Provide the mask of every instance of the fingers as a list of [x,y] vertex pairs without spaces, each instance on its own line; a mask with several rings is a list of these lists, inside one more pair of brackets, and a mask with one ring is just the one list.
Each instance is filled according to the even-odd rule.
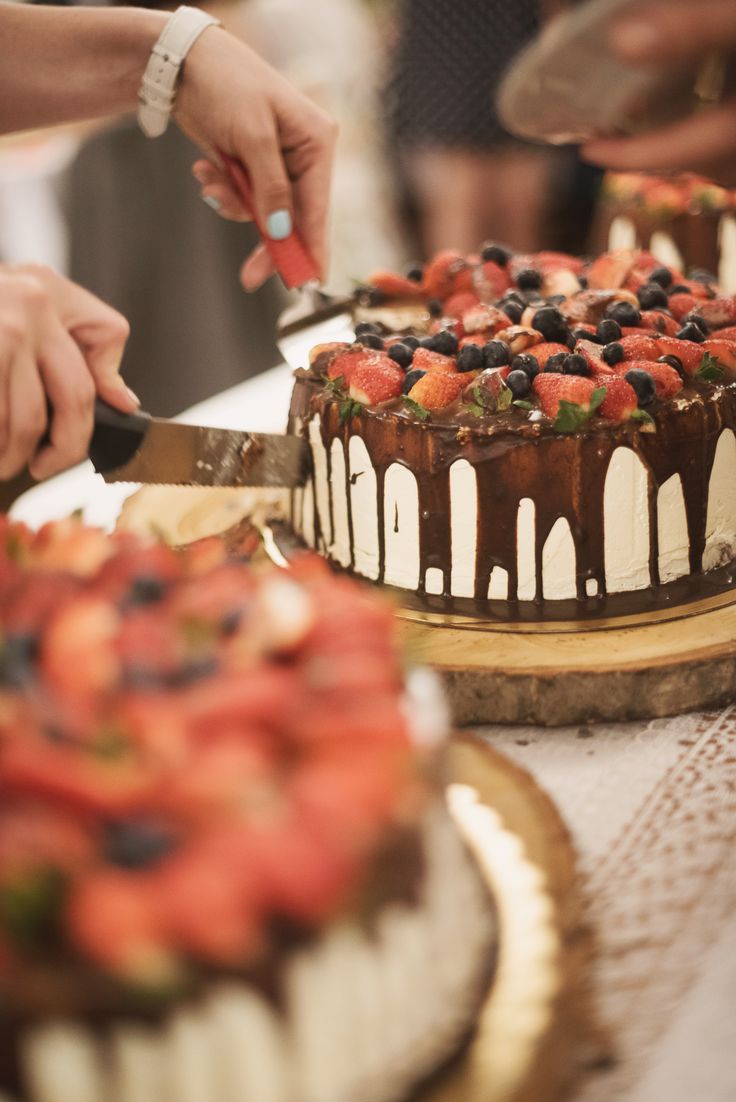
[[295,185],[298,224],[306,246],[317,265],[323,280],[328,269],[328,253],[327,230],[332,164],[332,152],[328,151],[322,156],[315,158],[299,176]]
[[206,160],[199,160],[192,166],[192,173],[200,185],[200,194],[203,200],[224,218],[234,221],[245,222],[252,220],[252,212],[247,209],[223,169]]
[[2,443],[0,458],[0,479],[7,480],[19,474],[34,454],[47,425],[45,394],[38,373],[30,342],[26,341],[17,350],[7,373],[4,406],[4,419],[0,436]]
[[99,396],[125,413],[139,407],[139,401],[120,376],[120,366],[130,327],[123,315],[88,291],[48,268],[40,265],[27,265],[23,269],[43,286],[59,321],[79,346]]
[[268,251],[264,245],[258,245],[243,264],[240,271],[240,280],[246,291],[255,291],[276,271]]
[[716,170],[725,184],[731,181],[725,177],[736,172],[736,156],[728,167],[724,161],[724,152],[736,148],[736,104],[728,103],[718,107],[702,111],[670,126],[630,138],[597,139],[588,143],[580,150],[584,159],[614,169],[628,171],[655,171],[665,169],[687,168],[693,170]]
[[700,59],[710,50],[732,47],[736,42],[736,4],[731,0],[698,0],[697,4],[688,0],[655,0],[655,2],[639,4],[632,15],[621,15],[611,24],[611,41],[614,49],[622,59],[633,62],[658,61],[669,63],[690,58]]
[[276,241],[284,240],[291,234],[294,222],[293,198],[291,185],[287,174],[273,117],[264,117],[260,124],[249,133],[241,148],[236,148],[236,154],[249,173],[252,188],[255,213],[261,232]]
[[70,334],[80,349],[94,384],[96,394],[111,405],[123,412],[132,412],[140,406],[140,401],[133,391],[127,386],[120,374],[120,366],[124,349],[129,333],[129,326],[126,320],[115,311],[111,311],[112,316],[102,321],[84,323],[71,329]]
[[49,325],[38,355],[41,378],[46,395],[53,411],[50,427],[50,443],[39,451],[30,464],[30,472],[35,479],[44,479],[78,462],[85,457],[93,426],[93,408],[96,391],[94,381],[79,347],[59,321],[55,317]]

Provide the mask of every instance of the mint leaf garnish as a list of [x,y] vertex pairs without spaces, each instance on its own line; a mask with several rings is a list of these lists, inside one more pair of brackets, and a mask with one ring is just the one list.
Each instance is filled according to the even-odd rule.
[[655,425],[655,421],[649,413],[643,409],[637,408],[631,412],[631,419],[649,425]]
[[596,388],[591,394],[590,403],[590,413],[592,414],[602,403],[605,399],[607,391],[605,387],[601,386]]
[[333,379],[323,375],[323,379],[326,391],[335,397],[341,398],[345,397],[345,377],[341,375]]
[[531,410],[535,408],[533,404],[527,400],[517,399],[512,402],[513,406],[526,410]]
[[501,387],[498,393],[496,401],[496,407],[499,412],[507,411],[510,407],[513,399],[513,395],[511,390],[506,384],[502,382]]
[[725,372],[718,360],[707,351],[703,356],[697,372],[696,377],[703,380],[715,382],[719,381],[724,378]]
[[471,403],[465,407],[466,409],[477,417],[481,417],[484,415],[485,411],[484,407],[477,403]]
[[341,424],[349,420],[354,416],[359,416],[362,412],[363,408],[362,404],[346,396],[341,402],[340,405],[339,419]]
[[405,406],[421,420],[427,420],[430,415],[430,411],[418,402],[412,399],[408,396],[404,394],[403,399]]
[[576,403],[560,398],[558,411],[553,426],[556,431],[564,433],[570,433],[578,431],[588,420],[590,415],[588,411]]

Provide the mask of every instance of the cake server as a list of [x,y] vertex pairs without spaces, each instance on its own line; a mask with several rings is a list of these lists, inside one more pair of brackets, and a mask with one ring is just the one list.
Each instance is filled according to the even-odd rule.
[[586,141],[592,137],[631,134],[678,120],[701,107],[719,102],[727,89],[733,88],[736,69],[734,58],[711,53],[697,65],[626,65],[609,51],[609,24],[622,14],[636,8],[640,0],[591,0],[551,21],[539,36],[519,55],[502,82],[497,99],[498,114],[507,129],[523,137],[555,144]]
[[125,415],[98,399],[95,405],[94,429],[88,453],[95,469],[108,482],[123,482],[217,486],[295,487],[304,483],[309,470],[309,449],[305,441],[294,436],[248,432],[184,424],[154,417],[143,411]]

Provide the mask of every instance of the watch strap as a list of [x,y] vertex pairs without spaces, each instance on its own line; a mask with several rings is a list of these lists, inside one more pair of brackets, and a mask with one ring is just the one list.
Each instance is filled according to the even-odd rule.
[[139,93],[138,119],[140,127],[148,137],[157,137],[164,133],[168,125],[174,103],[181,67],[189,51],[201,33],[210,25],[219,25],[220,21],[198,9],[181,5],[169,18],[151,52],[142,80]]

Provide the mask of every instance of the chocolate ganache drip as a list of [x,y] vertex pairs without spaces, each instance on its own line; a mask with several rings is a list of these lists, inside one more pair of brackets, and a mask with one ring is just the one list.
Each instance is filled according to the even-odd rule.
[[[406,467],[417,479],[419,511],[419,597],[425,595],[427,572],[434,567],[442,577],[442,599],[451,598],[452,543],[450,467],[464,458],[475,471],[477,495],[474,611],[489,611],[488,592],[492,570],[498,566],[507,572],[509,603],[517,604],[518,570],[518,519],[521,502],[530,497],[534,503],[536,576],[534,602],[537,607],[562,604],[543,600],[543,548],[558,519],[567,520],[574,545],[577,603],[589,602],[588,582],[592,579],[598,604],[606,595],[604,509],[606,479],[614,452],[621,447],[634,451],[646,469],[650,543],[650,590],[660,586],[657,503],[659,489],[675,474],[681,481],[688,535],[690,574],[701,574],[705,546],[710,476],[721,431],[736,428],[736,384],[696,387],[653,410],[656,431],[642,431],[640,424],[595,422],[576,433],[562,434],[543,423],[512,410],[479,426],[458,407],[448,407],[428,421],[417,420],[395,403],[343,419],[339,403],[312,374],[297,372],[289,420],[289,432],[307,432],[310,421],[320,416],[320,435],[327,457],[330,530],[334,533],[334,494],[346,495],[350,544],[350,568],[355,567],[354,525],[349,454],[350,438],[360,436],[376,474],[376,501],[379,562],[376,581],[384,581],[386,569],[386,521],[384,514],[384,489],[387,470],[395,463]],[[346,474],[339,487],[332,483],[332,450],[335,439],[341,443]],[[319,508],[315,506],[314,545],[329,555],[330,536],[321,530]],[[301,529],[301,518],[294,517],[296,528]]]

